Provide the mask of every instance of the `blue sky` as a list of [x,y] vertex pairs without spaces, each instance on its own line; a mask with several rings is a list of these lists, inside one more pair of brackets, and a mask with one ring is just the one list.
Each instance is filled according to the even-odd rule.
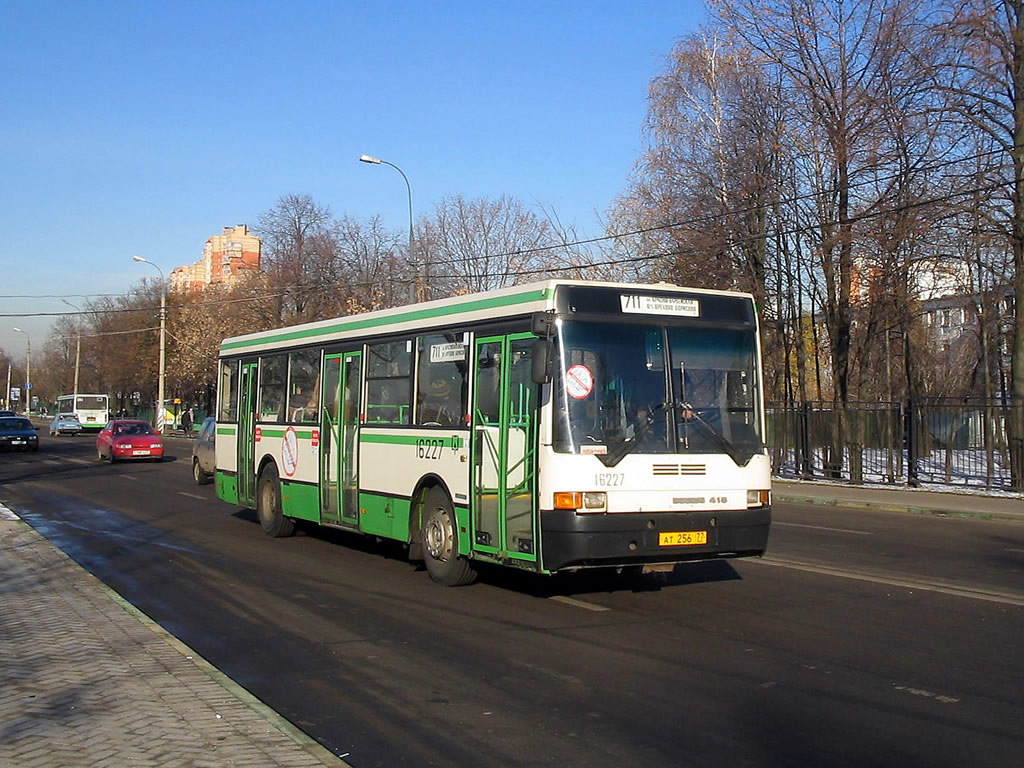
[[12,326],[28,330],[34,347],[44,346],[52,318],[10,315],[66,311],[58,298],[12,298],[58,294],[79,305],[89,295],[124,292],[139,280],[157,277],[156,269],[130,260],[139,253],[165,271],[198,260],[206,239],[232,224],[252,224],[284,194],[309,194],[337,215],[382,216],[386,226],[404,232],[408,222],[406,187],[394,169],[358,163],[360,153],[375,155],[399,165],[410,179],[417,218],[447,195],[495,198],[506,193],[530,205],[547,205],[584,237],[600,234],[599,217],[622,190],[640,152],[648,86],[677,39],[696,30],[705,17],[702,2],[682,0],[503,2],[216,2],[0,2],[0,347],[20,360],[26,341]]

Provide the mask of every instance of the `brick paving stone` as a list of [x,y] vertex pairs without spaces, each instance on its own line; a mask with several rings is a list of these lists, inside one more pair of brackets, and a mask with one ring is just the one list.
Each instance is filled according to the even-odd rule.
[[345,768],[345,763],[222,675],[211,665],[113,593],[21,520],[0,519],[0,768],[124,768],[240,768]]

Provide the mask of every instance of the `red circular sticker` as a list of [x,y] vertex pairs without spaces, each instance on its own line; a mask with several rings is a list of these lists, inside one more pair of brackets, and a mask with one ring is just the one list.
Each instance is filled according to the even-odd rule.
[[574,399],[584,399],[592,392],[594,384],[594,378],[590,369],[583,365],[574,365],[566,371],[565,378],[565,385],[567,394]]
[[281,456],[283,468],[287,476],[292,477],[296,471],[299,458],[297,435],[293,427],[288,427],[285,432],[281,445]]

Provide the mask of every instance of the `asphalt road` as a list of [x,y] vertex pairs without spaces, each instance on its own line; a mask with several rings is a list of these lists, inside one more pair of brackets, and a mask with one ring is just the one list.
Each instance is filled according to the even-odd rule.
[[91,438],[47,438],[38,455],[0,454],[0,499],[89,570],[254,694],[355,766],[859,766],[1003,766],[1020,764],[1024,737],[1024,525],[777,504],[768,558],[690,565],[670,575],[635,579],[595,574],[547,579],[492,569],[470,588],[442,588],[405,560],[401,547],[325,530],[304,530],[290,539],[265,537],[252,514],[215,500],[212,487],[192,484],[186,442],[169,441],[178,461],[111,465],[97,463]]

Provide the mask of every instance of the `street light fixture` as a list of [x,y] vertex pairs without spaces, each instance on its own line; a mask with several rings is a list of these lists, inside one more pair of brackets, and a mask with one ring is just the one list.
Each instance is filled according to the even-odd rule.
[[25,392],[26,413],[31,413],[31,340],[28,332],[16,327],[12,327],[14,331],[25,334],[27,341],[26,364],[26,379]]
[[133,261],[149,264],[158,270],[161,280],[160,329],[159,364],[157,407],[155,426],[157,432],[162,433],[164,425],[165,409],[164,405],[165,391],[165,367],[166,345],[166,282],[162,270],[154,263],[138,255],[132,255]]
[[400,173],[407,187],[408,199],[409,226],[408,231],[408,251],[410,260],[417,272],[417,298],[422,300],[424,292],[422,278],[415,263],[414,254],[414,228],[413,209],[411,185],[406,175],[398,165],[366,154],[362,154],[359,158],[361,162],[380,165],[381,164],[390,166]]
[[[79,391],[80,354],[81,331],[78,319],[76,319],[76,357],[74,378],[73,393],[76,399],[76,404]],[[73,308],[81,314],[81,309],[74,304],[62,298],[62,302]]]

